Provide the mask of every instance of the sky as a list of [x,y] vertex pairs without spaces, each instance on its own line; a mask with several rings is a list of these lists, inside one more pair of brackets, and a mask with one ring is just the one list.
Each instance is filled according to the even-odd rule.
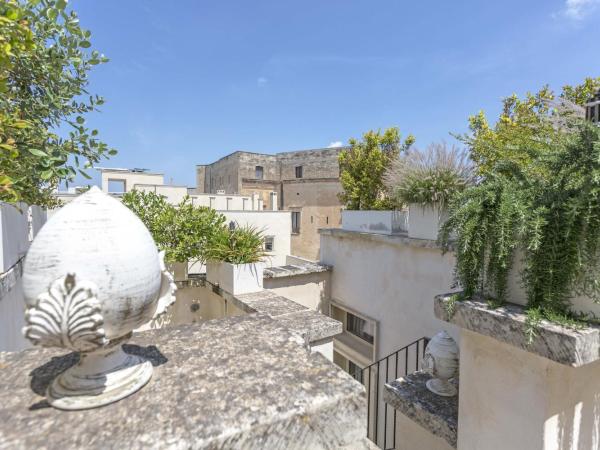
[[92,31],[92,46],[110,58],[110,62],[93,69],[88,90],[106,98],[101,112],[88,116],[87,125],[98,128],[103,139],[120,154],[100,164],[104,167],[139,167],[165,173],[165,182],[195,186],[195,164],[209,163],[236,150],[270,153],[339,145],[369,130],[398,126],[403,135],[413,134],[422,149],[433,141],[455,142],[450,133],[466,133],[468,116],[484,109],[492,118],[499,113],[501,99],[513,93],[521,95],[547,84],[554,88],[580,82],[585,76],[600,76],[600,47],[598,43],[600,0],[407,1],[395,0],[225,0],[212,2],[192,0],[71,0],[70,5],[79,13],[81,26]]

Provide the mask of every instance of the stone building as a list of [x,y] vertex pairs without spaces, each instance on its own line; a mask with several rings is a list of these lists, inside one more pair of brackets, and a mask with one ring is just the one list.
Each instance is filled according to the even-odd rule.
[[197,192],[250,195],[256,192],[262,200],[265,209],[280,209],[292,211],[292,233],[291,244],[292,254],[314,260],[319,258],[319,228],[336,226],[341,223],[341,205],[337,197],[340,191],[338,155],[342,148],[326,148],[320,149],[278,153],[274,155],[238,151],[226,156],[211,164],[197,166]]

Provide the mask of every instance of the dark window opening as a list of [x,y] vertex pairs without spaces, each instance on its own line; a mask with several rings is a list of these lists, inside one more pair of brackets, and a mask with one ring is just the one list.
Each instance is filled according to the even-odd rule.
[[347,313],[347,319],[346,328],[348,332],[362,339],[371,344],[375,343],[374,342],[374,328],[373,323],[371,323],[350,313]]
[[255,177],[256,179],[260,179],[262,180],[264,176],[264,171],[263,166],[256,166],[255,169]]
[[356,380],[362,383],[364,382],[363,377],[363,371],[358,365],[353,362],[349,360],[348,363],[348,371],[351,376]]
[[296,178],[302,178],[303,176],[303,166],[296,166],[295,169],[295,174]]
[[274,250],[274,236],[266,236],[264,239],[264,250],[267,252],[273,252]]
[[292,233],[300,233],[300,215],[301,213],[297,211],[293,211],[291,214],[293,215],[291,216],[292,222]]

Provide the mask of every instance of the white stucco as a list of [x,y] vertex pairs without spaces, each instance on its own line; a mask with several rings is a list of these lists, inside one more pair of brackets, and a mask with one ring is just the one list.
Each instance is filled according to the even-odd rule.
[[290,254],[291,248],[291,215],[289,211],[268,211],[220,211],[227,219],[227,223],[232,221],[241,226],[249,225],[254,227],[262,232],[264,236],[274,236],[274,246],[273,251],[266,254],[265,262],[267,266],[277,266],[286,264],[286,256]]
[[331,300],[343,305],[377,321],[376,360],[389,354],[424,336],[431,337],[444,328],[457,340],[459,331],[453,326],[435,318],[433,312],[433,296],[452,290],[454,258],[451,254],[442,255],[438,248],[425,248],[404,243],[401,238],[381,235],[374,239],[362,233],[347,232],[330,234],[321,233],[321,263],[332,266],[331,279]]
[[458,450],[597,450],[600,446],[600,361],[577,368],[566,366],[506,344],[495,339],[465,330],[461,330],[460,383],[458,437]]
[[98,168],[101,174],[101,188],[103,192],[110,193],[109,182],[115,181],[124,182],[124,188],[122,192],[128,192],[134,189],[135,185],[149,184],[150,185],[164,185],[164,175],[161,173],[137,172],[126,169],[120,169]]

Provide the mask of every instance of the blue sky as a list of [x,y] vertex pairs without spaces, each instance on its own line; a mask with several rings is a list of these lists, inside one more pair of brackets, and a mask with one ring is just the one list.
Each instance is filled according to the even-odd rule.
[[168,183],[195,185],[195,164],[207,163],[236,150],[273,152],[323,147],[361,135],[365,130],[398,126],[403,134],[414,133],[419,147],[441,138],[452,142],[449,132],[466,132],[467,117],[481,109],[493,115],[498,113],[501,97],[536,89],[546,83],[556,88],[591,75],[600,76],[600,47],[598,43],[600,0],[556,0],[450,1],[305,0],[241,1],[71,0],[83,26],[92,30],[92,45],[112,60],[92,72],[90,90],[107,98],[101,113],[89,116],[88,123],[99,129],[105,142],[119,150],[119,155],[101,165],[111,167],[141,167],[164,172]]

